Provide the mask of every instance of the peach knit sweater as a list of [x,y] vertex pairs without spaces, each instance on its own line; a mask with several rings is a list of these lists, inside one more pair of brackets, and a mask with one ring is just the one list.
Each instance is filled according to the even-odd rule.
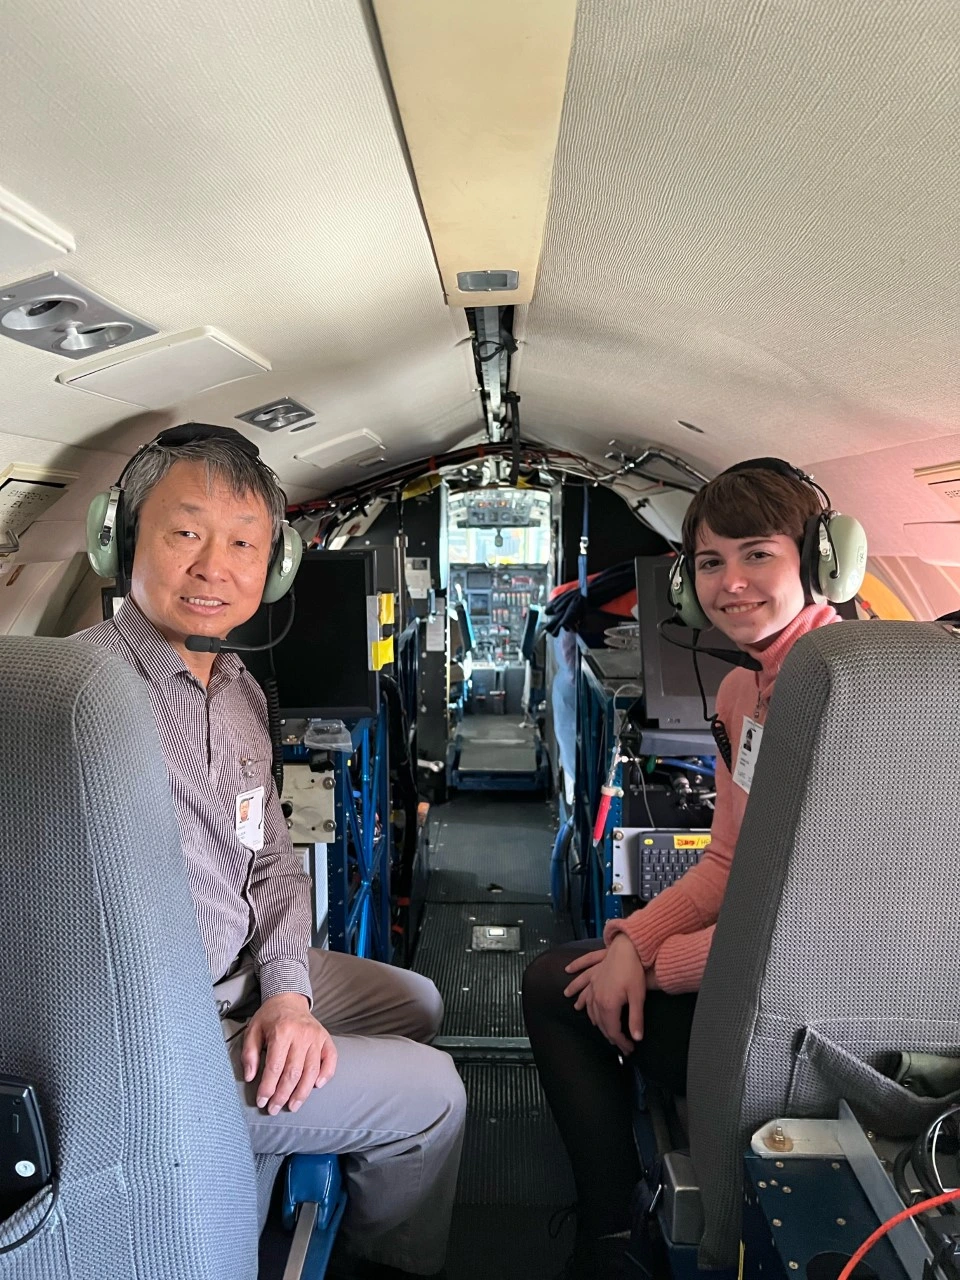
[[[697,991],[702,979],[748,797],[735,782],[719,755],[716,762],[716,802],[710,842],[700,862],[646,906],[624,919],[608,920],[603,934],[606,945],[621,931],[631,938],[646,969],[653,969],[660,988],[671,993]],[[776,677],[787,654],[799,637],[815,629],[841,620],[830,605],[807,605],[768,648],[761,651],[747,650],[763,665],[760,673],[737,667],[722,680],[716,699],[717,713],[727,728],[735,760],[745,715],[763,722]]]

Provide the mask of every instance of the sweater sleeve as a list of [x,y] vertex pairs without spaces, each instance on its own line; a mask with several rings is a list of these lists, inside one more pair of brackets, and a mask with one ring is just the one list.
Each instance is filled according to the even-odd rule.
[[662,990],[670,994],[693,992],[699,990],[712,942],[715,925],[690,934],[674,934],[667,938],[660,947],[654,967],[657,981]]
[[[623,931],[630,937],[645,968],[656,967],[657,977],[666,990],[694,990],[697,986],[675,985],[688,982],[696,968],[702,975],[713,927],[717,919],[725,890],[743,811],[729,770],[718,755],[716,763],[717,794],[710,843],[700,861],[647,905],[624,919],[608,920],[604,930],[604,941],[608,946],[615,935]],[[733,705],[724,705],[720,710],[725,722],[732,729]],[[660,952],[669,938],[671,943],[661,969]],[[688,936],[710,935],[695,942],[686,940]],[[703,964],[698,960],[702,948]]]

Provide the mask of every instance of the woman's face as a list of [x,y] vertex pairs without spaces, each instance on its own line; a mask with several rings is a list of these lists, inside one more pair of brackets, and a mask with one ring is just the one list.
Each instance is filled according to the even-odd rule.
[[786,535],[779,534],[741,539],[726,538],[715,534],[705,523],[698,531],[694,561],[696,594],[707,618],[739,647],[765,647],[798,615],[805,603],[800,576],[800,554],[795,541]]

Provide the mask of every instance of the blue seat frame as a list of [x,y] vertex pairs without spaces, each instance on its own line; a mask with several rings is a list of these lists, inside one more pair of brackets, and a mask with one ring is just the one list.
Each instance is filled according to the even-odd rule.
[[297,1154],[288,1159],[281,1174],[283,1180],[281,1206],[283,1225],[294,1233],[285,1277],[301,1277],[305,1280],[322,1280],[327,1268],[336,1236],[346,1205],[346,1198],[338,1157],[330,1155]]

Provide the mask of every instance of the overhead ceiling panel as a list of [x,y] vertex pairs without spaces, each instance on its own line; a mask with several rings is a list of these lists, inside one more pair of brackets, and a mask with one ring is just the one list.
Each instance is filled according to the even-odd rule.
[[[182,0],[148,0],[131,8],[103,0],[63,8],[28,0],[5,11],[0,56],[0,182],[75,234],[70,274],[169,334],[205,325],[220,329],[269,360],[274,371],[176,405],[175,418],[203,415],[226,424],[252,406],[290,395],[317,409],[317,432],[370,429],[383,439],[390,457],[407,455],[433,430],[430,446],[454,441],[480,424],[465,317],[447,310],[365,7],[354,0],[282,0],[272,7],[242,0],[223,6],[201,6]],[[54,382],[66,363],[46,353],[0,343],[0,371],[19,434],[78,444],[109,427],[126,411],[106,401],[76,396]],[[265,436],[265,455],[287,481],[318,491],[318,473],[290,462],[306,434]]]
[[[374,7],[402,123],[447,299],[452,306],[515,305],[531,301],[536,277],[573,30],[576,0],[484,0],[374,0]],[[492,272],[517,276],[510,288],[466,292],[464,276]]]
[[608,439],[659,441],[706,465],[719,465],[767,448],[810,462],[960,430],[960,365],[956,358],[960,313],[960,7],[952,0],[880,0],[868,5],[805,0],[773,5],[754,0],[650,0],[642,5],[580,0],[537,294],[516,326],[522,347],[514,362],[514,384],[523,396],[525,429],[538,437],[574,444],[591,435],[598,451]]

